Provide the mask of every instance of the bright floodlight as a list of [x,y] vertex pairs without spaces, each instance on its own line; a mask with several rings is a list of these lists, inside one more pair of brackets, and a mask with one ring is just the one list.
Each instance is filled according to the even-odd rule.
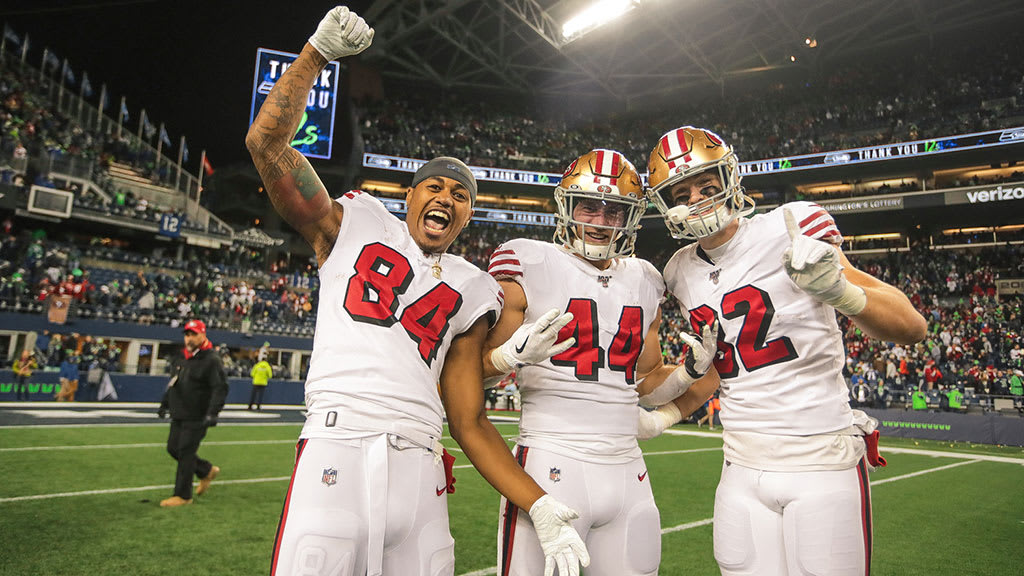
[[640,4],[639,0],[598,0],[589,6],[582,10],[563,24],[562,31],[563,38],[567,41],[580,37],[594,29],[603,25],[617,18],[635,8]]

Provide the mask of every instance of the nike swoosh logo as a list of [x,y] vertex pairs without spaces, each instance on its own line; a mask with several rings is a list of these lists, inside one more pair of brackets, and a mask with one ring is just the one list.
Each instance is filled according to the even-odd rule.
[[446,492],[446,487],[439,487],[441,488],[436,488],[436,495],[440,497],[442,495]]
[[645,469],[645,471],[637,476],[638,477],[638,481],[643,482],[647,475],[647,471]]
[[522,343],[522,345],[515,348],[515,350],[517,354],[522,353],[525,349],[525,347],[529,337],[527,337]]

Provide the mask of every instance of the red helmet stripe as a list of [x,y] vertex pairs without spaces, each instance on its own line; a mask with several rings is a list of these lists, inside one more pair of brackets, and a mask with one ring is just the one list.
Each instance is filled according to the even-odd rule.
[[686,154],[690,152],[690,148],[687,141],[686,136],[687,134],[685,129],[680,128],[675,131],[675,135],[676,141],[678,147],[678,151],[676,155]]
[[[667,134],[663,136],[660,142],[660,145],[662,149],[662,156],[667,160],[672,159],[672,154],[669,142],[669,135]],[[670,168],[672,167],[670,162]]]
[[709,131],[704,131],[707,138],[709,140],[713,143],[721,147],[723,144],[722,140],[716,136],[716,135]]

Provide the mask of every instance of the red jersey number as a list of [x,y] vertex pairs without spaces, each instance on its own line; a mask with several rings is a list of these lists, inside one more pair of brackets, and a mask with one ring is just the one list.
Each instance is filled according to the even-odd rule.
[[[718,356],[713,363],[722,379],[736,377],[739,372],[738,358],[748,372],[791,360],[799,357],[789,337],[782,337],[766,342],[765,340],[775,313],[775,309],[768,293],[750,284],[725,294],[721,302],[722,316],[726,319],[744,318],[735,346],[725,340],[724,329],[719,325],[718,344]],[[717,313],[706,304],[690,311],[690,319],[693,330],[699,334],[703,326],[712,322],[717,318]]]
[[[599,331],[596,302],[589,299],[570,299],[566,311],[573,313],[573,320],[560,330],[558,341],[573,337],[577,340],[572,347],[550,359],[553,365],[560,366],[573,366],[576,378],[582,381],[597,381],[599,377],[598,370],[604,366],[606,351],[600,347],[598,337]],[[643,346],[643,311],[640,307],[626,306],[621,313],[617,332],[607,352],[608,369],[624,373],[627,384],[631,385],[635,384],[635,366]]]
[[348,282],[343,306],[347,313],[356,321],[390,328],[397,320],[404,327],[409,337],[416,342],[419,354],[428,366],[432,364],[440,343],[449,328],[450,320],[461,308],[462,296],[448,285],[442,282],[411,304],[406,307],[399,320],[395,314],[399,304],[398,297],[407,290],[414,276],[408,259],[392,248],[380,243],[373,243],[364,247],[357,258],[354,267],[355,272]]

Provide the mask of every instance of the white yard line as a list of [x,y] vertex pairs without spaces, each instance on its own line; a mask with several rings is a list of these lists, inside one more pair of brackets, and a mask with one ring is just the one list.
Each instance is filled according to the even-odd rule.
[[[11,452],[45,451],[66,450],[97,449],[146,448],[157,448],[166,446],[165,442],[153,443],[117,444],[93,445],[72,445],[50,446],[41,446],[6,448],[0,448],[0,453]],[[259,440],[237,441],[209,441],[201,443],[204,446],[247,445],[288,444],[294,445],[298,439],[289,439],[287,440]]]
[[[110,444],[96,445],[71,445],[0,448],[0,453],[11,452],[46,451],[63,450],[100,449],[143,448],[156,448],[166,446],[164,442],[157,443]],[[298,437],[293,439],[275,440],[218,441],[211,441],[203,442],[202,446],[249,445],[288,444],[297,444]],[[452,440],[451,436],[443,436],[441,440]],[[514,438],[514,435],[507,435],[502,438],[509,439]],[[463,451],[457,448],[447,448],[451,451]]]
[[922,470],[898,476],[872,481],[870,486],[876,486],[896,481],[919,476],[930,473],[949,469],[979,462],[983,460],[977,459],[971,459],[951,464],[934,468]]
[[[0,498],[1,503],[49,499],[65,497],[91,495],[115,494],[124,493],[174,489],[173,483],[166,485],[160,485],[126,488],[72,492],[34,495],[16,497]],[[290,476],[282,477],[257,478],[217,481],[217,485],[248,484],[282,481],[290,480]]]
[[884,453],[899,453],[939,457],[946,457],[976,460],[1024,465],[1024,458],[1017,458],[984,454],[944,451],[938,451],[880,446],[880,451]]

